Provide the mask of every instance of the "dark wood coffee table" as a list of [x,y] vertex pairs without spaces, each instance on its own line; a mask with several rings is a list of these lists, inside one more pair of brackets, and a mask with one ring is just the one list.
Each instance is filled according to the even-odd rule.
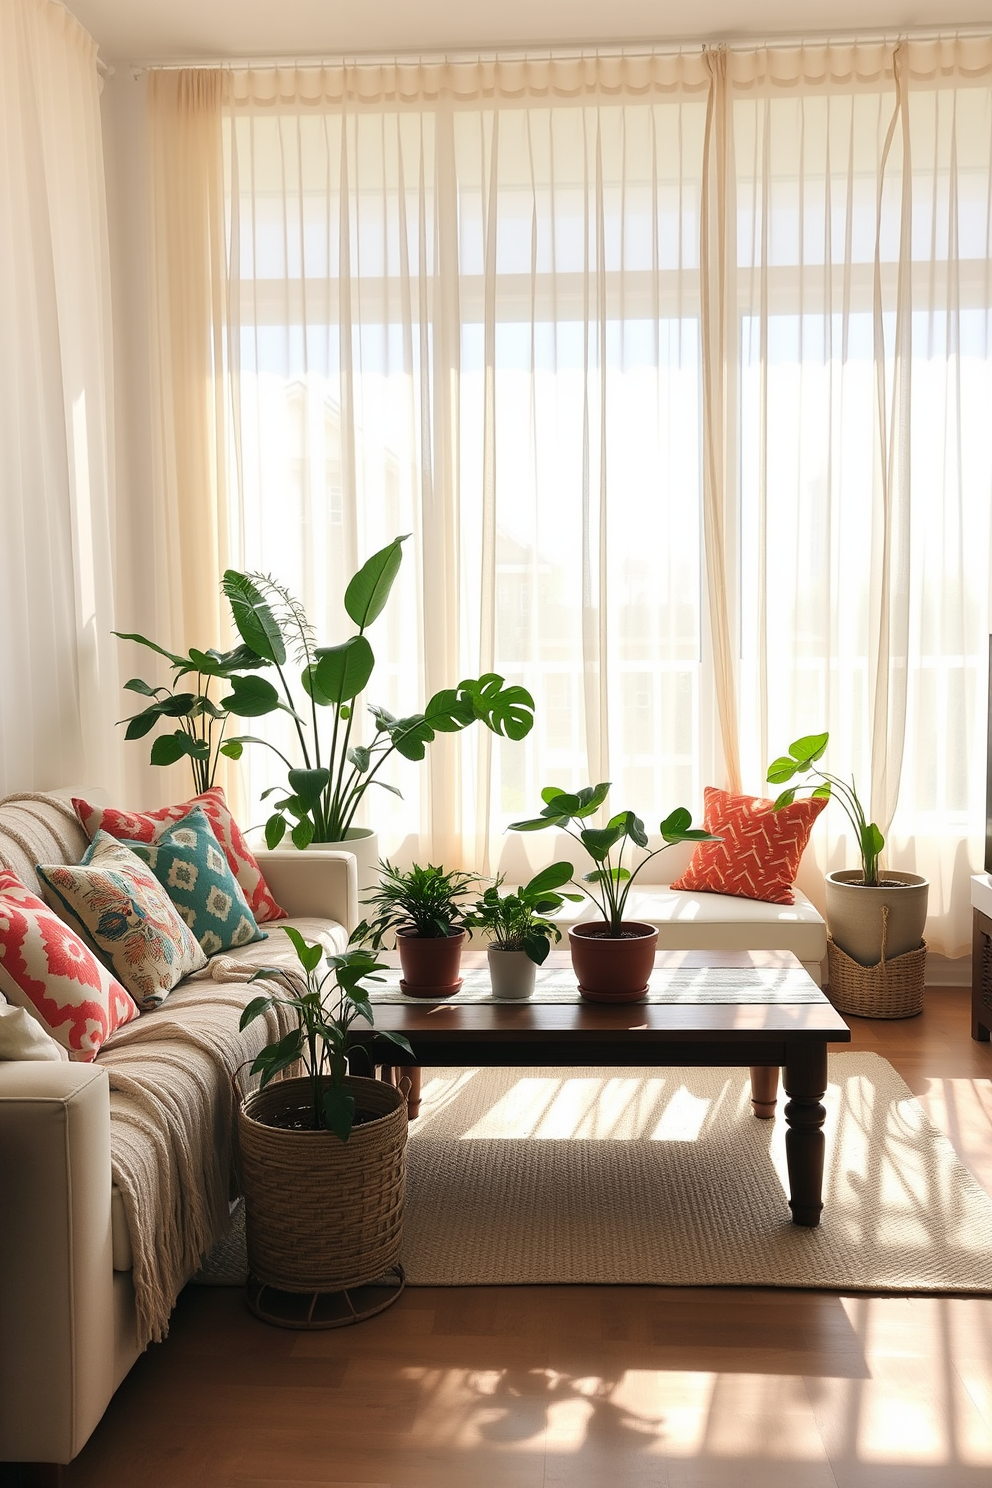
[[[376,1027],[405,1034],[414,1050],[418,1066],[521,1067],[548,1066],[661,1066],[750,1067],[753,1111],[761,1119],[774,1117],[779,1068],[784,1075],[787,1158],[793,1223],[809,1227],[819,1225],[822,1205],[827,1044],[850,1042],[850,1029],[822,993],[815,1000],[782,1004],[687,1004],[643,1003],[614,1006],[588,1003],[470,1003],[376,1004]],[[655,967],[798,968],[799,962],[789,952],[671,952],[658,955]],[[370,1033],[363,1040],[374,1063],[396,1067],[396,1047]],[[411,1115],[420,1105],[414,1088]]]

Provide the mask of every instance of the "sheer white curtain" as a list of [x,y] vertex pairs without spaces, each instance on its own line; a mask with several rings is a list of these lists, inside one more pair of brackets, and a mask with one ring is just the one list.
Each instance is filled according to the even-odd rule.
[[[231,229],[230,314],[237,401],[231,423],[244,563],[271,572],[302,596],[324,642],[343,638],[342,588],[359,561],[400,531],[412,534],[396,595],[372,635],[379,663],[367,694],[399,714],[415,710],[434,690],[491,669],[531,689],[538,722],[524,745],[497,742],[482,729],[435,742],[423,766],[399,763],[390,778],[404,797],[377,796],[373,812],[387,845],[484,868],[500,859],[506,822],[535,809],[542,786],[612,778],[616,807],[635,803],[655,822],[677,802],[700,799],[702,784],[723,769],[714,756],[701,582],[700,214],[709,75],[700,58],[234,73],[225,110]],[[256,753],[251,762],[252,798],[268,767]]]
[[[801,733],[830,729],[830,767],[856,782],[890,841],[889,861],[931,877],[931,947],[957,955],[967,946],[968,873],[981,864],[992,469],[992,40],[977,40],[470,65],[276,69],[225,73],[220,97],[228,221],[224,346],[232,550],[243,564],[270,572],[303,597],[323,642],[343,638],[342,586],[363,557],[401,531],[412,533],[397,593],[372,635],[379,661],[368,695],[396,712],[415,709],[433,689],[490,668],[531,688],[538,724],[524,745],[501,745],[480,730],[438,742],[423,765],[399,764],[373,814],[388,849],[518,873],[524,848],[549,849],[544,839],[503,838],[505,823],[536,806],[541,786],[612,778],[614,807],[632,805],[650,821],[681,802],[698,812],[707,782],[762,792],[767,761]],[[818,899],[824,869],[852,861],[839,812],[822,818],[801,882]],[[249,762],[251,799],[271,780],[259,753]]]
[[111,352],[108,254],[96,46],[68,12],[52,0],[0,0],[0,320],[3,348],[0,364],[0,624],[4,640],[0,676],[0,793],[84,781],[117,788],[119,756],[115,723],[119,699],[112,634],[112,475],[110,462]]
[[[889,864],[924,873],[931,881],[928,939],[934,951],[960,956],[970,945],[969,875],[982,863],[992,474],[992,50],[988,40],[811,49],[732,55],[729,81],[736,183],[740,402],[743,664],[741,731],[749,780],[797,735],[829,728],[831,769],[851,776],[887,838]],[[829,810],[815,836],[806,872],[849,866],[857,849],[843,837],[844,817]]]

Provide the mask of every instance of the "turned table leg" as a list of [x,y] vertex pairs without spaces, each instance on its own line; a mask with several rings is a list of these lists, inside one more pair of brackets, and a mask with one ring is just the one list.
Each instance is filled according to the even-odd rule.
[[413,1120],[419,1115],[421,1102],[422,1070],[419,1065],[381,1066],[381,1079],[397,1088],[406,1097],[408,1120]]
[[772,1119],[775,1114],[779,1076],[779,1068],[775,1066],[751,1066],[750,1071],[752,1111],[760,1119]]
[[821,1101],[827,1086],[827,1049],[824,1043],[796,1045],[788,1048],[784,1076],[784,1087],[789,1099],[785,1107],[787,1125],[786,1149],[790,1188],[790,1207],[795,1224],[813,1228],[819,1224],[822,1207],[822,1184],[825,1144],[822,1128],[827,1114]]

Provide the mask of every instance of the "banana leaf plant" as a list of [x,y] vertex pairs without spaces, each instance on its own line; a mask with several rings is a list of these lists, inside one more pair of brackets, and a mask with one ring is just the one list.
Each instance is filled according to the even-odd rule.
[[538,817],[511,824],[510,831],[537,831],[552,827],[564,831],[583,847],[597,866],[577,880],[573,876],[569,879],[594,901],[608,926],[610,938],[620,938],[627,899],[636,878],[647,864],[670,846],[684,841],[716,841],[721,839],[701,829],[692,828],[691,815],[686,808],[676,808],[659,825],[663,846],[645,854],[632,870],[623,865],[623,854],[629,844],[647,850],[648,838],[643,821],[630,810],[618,812],[602,829],[584,825],[602,806],[610,790],[610,781],[572,793],[551,785],[540,792],[546,805]]
[[143,710],[120,722],[127,724],[125,736],[128,740],[143,738],[160,724],[173,725],[172,731],[159,734],[152,743],[150,760],[153,765],[169,766],[187,757],[197,794],[213,787],[230,715],[211,694],[213,684],[231,686],[235,675],[264,665],[261,659],[244,645],[228,651],[190,649],[186,657],[170,651],[140,634],[113,632],[119,639],[132,641],[165,658],[170,663],[172,678],[170,686],[155,686],[136,676],[125,682],[124,689],[150,700]]
[[[280,983],[285,991],[258,996],[245,1007],[239,1023],[241,1031],[275,1004],[292,1009],[298,1026],[260,1051],[252,1066],[252,1074],[259,1074],[261,1089],[278,1074],[302,1061],[311,1086],[312,1130],[326,1129],[345,1142],[349,1139],[355,1120],[355,1097],[345,1084],[353,1024],[360,1019],[374,1028],[373,1010],[362,980],[385,968],[370,950],[357,949],[329,956],[321,945],[308,943],[293,927],[280,926],[293,943],[300,970],[266,966],[255,971],[248,981],[263,979]],[[380,1029],[379,1034],[412,1056],[414,1050],[402,1035]],[[327,971],[320,975],[320,962],[326,959]]]
[[[379,778],[383,767],[395,753],[410,761],[421,761],[438,733],[456,733],[478,721],[503,737],[520,741],[533,727],[534,700],[524,687],[508,684],[493,672],[435,693],[422,712],[398,718],[379,705],[368,706],[374,728],[369,742],[355,742],[356,701],[371,679],[376,659],[366,632],[383,610],[400,567],[404,537],[398,537],[367,560],[345,589],[344,608],[358,631],[336,646],[319,646],[300,601],[268,575],[227,570],[222,585],[241,639],[261,667],[274,669],[279,686],[260,674],[231,675],[232,692],[220,701],[225,711],[243,718],[261,717],[281,708],[292,717],[299,757],[295,763],[270,742],[248,734],[224,741],[223,753],[238,758],[244,744],[261,744],[275,751],[287,769],[287,788],[271,787],[264,796],[277,796],[265,825],[266,844],[272,850],[288,831],[296,847],[344,840],[367,790],[374,784],[400,795],[397,787]],[[300,673],[297,691],[290,682],[290,657]]]
[[[779,785],[786,784],[796,776],[811,773],[822,782],[811,790],[811,798],[831,798],[836,796],[851,823],[859,848],[862,866],[864,886],[878,887],[880,856],[885,844],[883,835],[875,823],[869,821],[857,794],[853,775],[850,784],[820,769],[817,762],[824,756],[830,736],[825,732],[801,738],[790,745],[788,754],[775,759],[768,768],[767,782]],[[795,801],[798,789],[811,783],[805,780],[799,787],[789,787],[776,798],[774,809],[779,810]]]

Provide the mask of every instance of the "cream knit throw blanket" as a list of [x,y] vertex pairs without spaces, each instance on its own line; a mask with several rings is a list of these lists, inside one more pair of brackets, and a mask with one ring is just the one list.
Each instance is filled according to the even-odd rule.
[[[242,1007],[272,984],[246,982],[256,966],[295,966],[293,949],[273,925],[269,938],[230,955],[213,957],[205,969],[179,987],[161,1007],[119,1030],[103,1048],[97,1062],[108,1071],[110,1082],[112,1174],[122,1196],[131,1242],[139,1346],[164,1338],[178,1293],[229,1225],[229,1199],[236,1190],[233,1177],[237,1103],[233,1085],[234,1073],[266,1044],[295,1025],[292,1016],[274,1009],[239,1033],[238,1023]],[[326,922],[293,920],[308,941],[323,940]]]

